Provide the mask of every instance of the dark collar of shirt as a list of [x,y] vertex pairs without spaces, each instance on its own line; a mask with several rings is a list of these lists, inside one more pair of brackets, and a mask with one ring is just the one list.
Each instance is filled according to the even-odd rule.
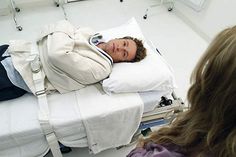
[[113,59],[104,51],[97,46],[99,44],[105,42],[103,38],[102,39],[102,35],[97,33],[98,34],[96,34],[91,37],[90,36],[89,42],[90,44],[95,46],[97,50],[109,60],[112,65],[113,63]]

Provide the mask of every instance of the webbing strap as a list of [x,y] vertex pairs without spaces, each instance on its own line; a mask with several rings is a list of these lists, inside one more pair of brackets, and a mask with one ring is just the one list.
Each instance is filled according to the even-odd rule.
[[38,100],[39,108],[38,117],[40,124],[41,127],[48,143],[53,156],[56,157],[63,157],[61,153],[59,144],[56,136],[54,132],[53,128],[50,123],[49,116],[50,116],[50,112],[47,99],[47,96],[44,85],[44,81],[45,75],[41,67],[38,54],[35,54],[35,51],[33,55],[34,56],[30,62],[33,75],[33,79],[35,86],[36,91],[35,95],[37,96]]
[[38,117],[40,124],[40,125],[42,129],[44,134],[45,134],[47,142],[48,142],[50,149],[54,157],[62,157],[62,156],[58,142],[57,138],[51,125],[49,119],[49,110],[48,106],[46,93],[45,93],[38,95],[39,111]]

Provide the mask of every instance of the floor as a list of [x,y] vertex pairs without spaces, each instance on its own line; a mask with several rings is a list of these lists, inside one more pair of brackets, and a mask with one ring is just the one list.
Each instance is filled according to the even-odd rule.
[[[156,0],[125,0],[122,3],[118,0],[86,0],[88,1],[83,1],[66,4],[64,7],[69,21],[78,26],[87,26],[91,27],[95,30],[101,30],[117,26],[128,21],[131,17],[135,17],[141,28],[146,39],[151,40],[153,43],[160,51],[171,66],[172,66],[178,87],[174,92],[186,102],[186,95],[189,84],[190,75],[197,61],[206,48],[208,43],[204,40],[176,15],[174,9],[171,13],[167,11],[168,6],[165,5],[149,8],[148,18],[145,21],[143,18],[146,8],[151,5],[156,4]],[[43,25],[63,19],[64,15],[61,8],[56,8],[52,1],[41,0],[44,2],[35,1],[35,3],[28,1],[30,3],[23,6],[19,5],[21,11],[17,14],[18,22],[24,29],[20,32],[16,30],[16,29],[11,15],[4,16],[0,16],[0,23],[1,27],[0,36],[0,44],[6,43],[12,39],[18,39],[35,40],[37,37],[37,33]],[[118,150],[114,149],[108,150],[95,155],[89,154],[87,148],[75,149],[70,153],[64,156],[67,157],[74,157],[78,156],[83,157],[88,157],[92,156],[101,157],[118,157],[125,156],[134,146],[125,147]],[[47,157],[51,156],[49,153]]]

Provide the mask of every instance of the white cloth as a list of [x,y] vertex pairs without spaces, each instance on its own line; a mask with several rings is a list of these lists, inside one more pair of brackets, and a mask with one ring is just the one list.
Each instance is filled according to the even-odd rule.
[[[58,140],[63,144],[70,147],[86,147],[88,146],[86,134],[89,133],[88,137],[90,144],[93,142],[100,142],[97,146],[92,148],[97,152],[106,148],[111,148],[129,143],[130,139],[137,128],[141,119],[143,103],[139,95],[133,93],[108,95],[101,93],[94,85],[81,89],[78,94],[75,91],[64,94],[52,94],[48,96],[48,100],[50,112],[50,121],[53,127]],[[0,102],[0,157],[20,157],[18,156],[27,157],[37,156],[42,157],[48,152],[48,145],[38,121],[38,107],[37,98],[31,94],[26,94],[20,98],[7,101]],[[99,123],[93,126],[89,126],[95,121],[99,121]],[[86,116],[88,120],[81,119]],[[87,113],[81,114],[81,112],[85,112],[85,109]],[[93,104],[85,104],[90,102]],[[83,121],[86,125],[87,124],[85,128]]]
[[143,110],[143,103],[138,93],[132,93],[109,95],[105,94],[101,95],[102,90],[100,86],[89,86],[76,92],[81,115],[85,128],[87,136],[89,146],[90,150],[94,153],[98,153],[103,150],[110,148],[114,148],[123,145],[127,144],[131,141],[132,137],[138,128],[141,121]]
[[19,98],[7,101],[0,102],[0,156],[3,157],[34,157],[32,156],[43,157],[48,151],[48,145],[39,125],[37,116],[38,110],[37,101],[36,97],[31,94],[26,94]]

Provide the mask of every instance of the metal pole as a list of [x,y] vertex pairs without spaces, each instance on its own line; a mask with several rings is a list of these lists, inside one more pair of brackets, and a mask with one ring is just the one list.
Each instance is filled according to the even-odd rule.
[[19,8],[15,6],[15,2],[12,0],[10,0],[10,4],[12,13],[13,15],[13,19],[17,29],[19,30],[17,31],[22,31],[22,27],[19,25],[18,25],[16,16],[16,12],[20,12],[20,9]]

